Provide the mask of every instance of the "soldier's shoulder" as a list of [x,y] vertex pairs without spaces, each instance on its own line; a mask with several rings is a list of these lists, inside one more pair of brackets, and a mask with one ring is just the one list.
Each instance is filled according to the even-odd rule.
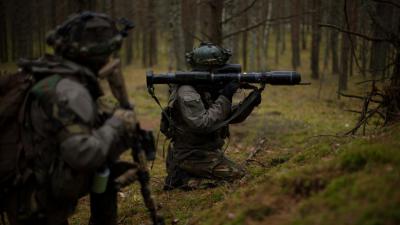
[[73,79],[68,77],[63,77],[65,78],[60,79],[55,87],[55,93],[58,95],[56,96],[65,97],[71,100],[76,98],[80,96],[90,97],[90,95],[89,91],[84,85]]
[[[85,122],[89,122],[93,119],[95,108],[95,103],[86,87],[82,84],[75,80],[71,78],[58,75],[52,75],[40,81],[32,88],[32,92],[35,96],[38,99],[42,102],[43,106],[51,106],[52,109],[57,108],[56,114],[61,114],[65,115],[69,114],[78,116]],[[59,115],[54,115],[55,112],[53,112],[53,117],[59,118]]]
[[56,87],[56,91],[57,101],[59,103],[77,115],[85,122],[89,122],[94,119],[95,111],[95,103],[87,88],[82,84],[72,79],[68,78],[64,78],[59,81]]

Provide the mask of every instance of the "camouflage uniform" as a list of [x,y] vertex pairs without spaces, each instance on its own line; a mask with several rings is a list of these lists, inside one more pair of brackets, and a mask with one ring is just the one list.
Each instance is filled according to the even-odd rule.
[[193,178],[203,178],[215,180],[230,181],[240,178],[244,175],[244,170],[238,165],[224,156],[222,149],[228,131],[228,127],[224,127],[215,131],[211,131],[215,124],[228,118],[231,112],[231,101],[222,95],[220,95],[214,100],[209,92],[198,92],[193,86],[183,85],[174,90],[170,97],[170,104],[173,109],[172,115],[175,127],[175,133],[169,151],[167,159],[167,169],[168,175],[166,179],[166,188],[185,187],[191,188],[192,183],[196,186],[198,182],[191,182],[198,180]]
[[[254,90],[243,102],[245,107],[232,106],[232,97],[240,86],[238,82],[231,82],[223,86],[184,85],[172,87],[168,107],[162,118],[161,129],[171,140],[166,164],[168,175],[165,181],[165,189],[172,189],[177,187],[188,188],[208,187],[208,184],[215,185],[221,181],[230,182],[245,176],[245,172],[243,168],[226,157],[223,151],[224,139],[229,136],[229,124],[238,123],[244,121],[261,101],[260,91]],[[213,73],[225,66],[231,55],[231,51],[210,43],[201,43],[199,47],[186,54],[186,61],[194,71],[205,71]],[[165,123],[168,113],[172,120]]]
[[[117,162],[120,154],[126,149],[127,132],[135,132],[126,128],[126,122],[122,117],[115,114],[107,114],[96,101],[102,94],[96,75],[102,63],[86,67],[84,61],[78,64],[77,60],[73,61],[57,54],[53,56],[47,56],[35,61],[26,61],[21,65],[24,70],[31,72],[38,81],[31,90],[25,108],[25,123],[24,143],[28,143],[25,153],[33,155],[32,160],[28,162],[24,173],[28,177],[22,186],[11,191],[7,199],[6,210],[11,225],[22,224],[61,225],[68,224],[67,218],[75,209],[78,199],[90,192],[91,183],[94,173],[103,167],[107,167],[111,169],[110,181],[104,194],[91,194],[91,210],[92,214],[90,224],[98,225],[103,224],[111,225],[116,224],[117,208],[117,189],[113,187],[112,180],[122,174],[121,168],[130,168],[126,164]],[[90,14],[87,21],[98,21],[108,29],[108,23],[104,15]],[[131,124],[136,124],[135,117],[130,116]],[[91,26],[96,23],[87,23]]]

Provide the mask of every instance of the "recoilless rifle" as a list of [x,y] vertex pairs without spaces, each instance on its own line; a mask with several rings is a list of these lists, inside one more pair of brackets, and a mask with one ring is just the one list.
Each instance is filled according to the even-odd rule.
[[236,81],[242,84],[242,88],[250,87],[246,84],[258,83],[264,86],[265,84],[276,85],[305,85],[309,83],[301,83],[301,76],[298,72],[292,71],[282,71],[260,72],[241,73],[241,66],[237,64],[227,64],[225,66],[207,71],[196,71],[174,72],[159,74],[155,74],[151,71],[147,71],[146,77],[147,87],[150,92],[154,89],[154,85],[157,84],[202,85],[218,85],[220,86],[228,83],[232,81]]
[[[238,117],[244,112],[258,101],[260,92],[264,90],[266,84],[275,85],[307,85],[311,83],[301,83],[301,75],[295,71],[279,71],[242,73],[240,64],[227,64],[220,67],[208,69],[194,69],[193,71],[175,72],[156,74],[149,70],[146,75],[146,80],[148,92],[160,107],[162,112],[162,120],[166,121],[167,123],[164,134],[171,133],[168,130],[174,129],[174,122],[167,111],[169,107],[163,108],[155,94],[154,84],[159,84],[193,85],[197,87],[207,87],[207,89],[211,89],[220,90],[227,84],[233,81],[237,81],[242,89],[253,89],[254,91],[240,103],[237,108],[228,119],[217,124],[216,123],[212,129],[213,131],[225,126]],[[258,88],[250,84],[260,84],[260,88]]]

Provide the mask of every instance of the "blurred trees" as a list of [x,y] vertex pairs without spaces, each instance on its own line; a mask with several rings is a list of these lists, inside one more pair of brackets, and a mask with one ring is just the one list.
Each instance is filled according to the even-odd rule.
[[[292,69],[311,71],[311,79],[321,79],[320,63],[324,63],[324,73],[329,69],[332,75],[336,76],[339,93],[348,90],[348,76],[358,76],[362,79],[371,80],[374,86],[375,82],[382,82],[387,85],[380,93],[383,106],[379,112],[387,122],[400,116],[400,3],[396,0],[208,0],[56,0],[16,0],[12,1],[0,0],[0,63],[13,62],[21,57],[34,58],[50,51],[45,44],[46,33],[62,22],[72,13],[87,10],[92,10],[109,14],[116,18],[124,17],[135,22],[136,28],[125,41],[121,52],[121,56],[125,65],[133,64],[144,67],[167,66],[169,70],[186,70],[185,53],[202,41],[211,41],[232,50],[233,55],[231,61],[235,63],[241,63],[244,70],[268,70],[279,64],[291,65]],[[301,52],[309,54],[309,62],[301,56]],[[290,62],[282,62],[289,58],[285,54],[289,55]]]
[[[399,18],[399,3],[394,0],[275,0],[115,0],[18,0],[12,1],[0,0],[0,62],[12,62],[21,57],[35,58],[48,51],[44,41],[47,32],[63,21],[72,13],[84,10],[93,10],[110,14],[116,18],[125,17],[135,22],[136,28],[126,40],[121,54],[125,64],[135,63],[144,67],[152,67],[156,65],[167,65],[171,69],[185,69],[185,54],[201,41],[211,41],[233,50],[232,61],[242,64],[243,68],[250,70],[269,69],[280,62],[287,49],[291,57],[291,67],[295,69],[308,67],[312,78],[316,79],[320,78],[320,64],[324,62],[325,67],[329,66],[332,74],[337,75],[339,91],[346,90],[348,77],[352,75],[370,76],[375,79],[381,79],[392,75],[395,70],[398,49],[388,41],[375,41],[348,34],[344,30],[360,33],[376,39],[391,39],[398,28]],[[302,51],[310,51],[310,63],[302,63],[306,59],[299,57]],[[320,24],[329,24],[330,28],[321,28]]]

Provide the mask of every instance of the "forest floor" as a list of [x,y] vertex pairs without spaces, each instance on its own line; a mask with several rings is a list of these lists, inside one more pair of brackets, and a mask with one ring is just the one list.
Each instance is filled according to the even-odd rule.
[[[167,224],[206,224],[210,225],[227,224],[269,224],[273,225],[296,224],[310,225],[315,224],[342,224],[361,225],[400,224],[400,151],[400,127],[396,126],[384,129],[373,129],[378,123],[370,125],[366,135],[346,136],[342,134],[354,127],[358,115],[345,111],[349,109],[358,110],[361,106],[361,101],[345,98],[337,99],[336,86],[337,76],[327,75],[320,81],[315,81],[309,86],[278,87],[268,86],[263,94],[263,102],[244,123],[231,126],[231,137],[226,149],[226,155],[247,168],[247,176],[239,182],[228,184],[215,188],[187,192],[181,190],[163,191],[163,182],[165,175],[165,142],[160,137],[158,157],[152,168],[152,187],[158,202],[162,207],[162,212],[167,219]],[[153,129],[157,134],[161,110],[146,92],[144,71],[133,67],[125,70],[131,98],[135,103],[140,120],[144,127]],[[136,184],[123,190],[119,195],[120,205],[119,224],[149,224],[149,219]],[[83,199],[76,215],[71,219],[72,224],[84,224],[88,216],[88,208],[87,199]],[[351,93],[363,93],[367,89],[353,84],[362,78],[355,78],[350,80]],[[167,88],[159,86],[156,91],[165,106],[167,96]],[[239,92],[236,96],[236,102],[246,96],[246,92]],[[309,80],[308,72],[304,70],[305,80]]]
[[[163,190],[163,181],[166,175],[164,139],[160,138],[158,142],[159,149],[158,156],[151,169],[151,182],[154,193],[168,224],[206,224],[210,225],[229,224],[258,224],[283,225],[288,224],[305,225],[320,224],[363,225],[400,224],[400,126],[377,128],[379,122],[372,122],[364,135],[346,136],[342,134],[354,127],[358,115],[345,111],[349,109],[358,110],[361,106],[361,101],[345,98],[338,99],[336,91],[337,77],[327,74],[319,81],[313,81],[312,85],[285,87],[268,86],[263,93],[263,102],[244,123],[231,126],[231,137],[226,149],[226,155],[247,168],[247,174],[241,181],[209,189],[190,191],[175,190],[167,192]],[[138,115],[143,127],[153,129],[157,134],[160,117],[160,109],[147,93],[145,82],[145,70],[129,67],[124,70],[131,99],[135,103]],[[138,189],[137,183],[122,190],[119,194],[119,224],[151,224]],[[69,222],[74,225],[85,224],[89,216],[88,199],[83,197],[75,214]],[[358,86],[353,84],[363,78],[355,77],[350,80],[351,93],[363,93],[367,87]],[[159,86],[156,90],[164,105],[167,97],[167,88]],[[299,69],[305,79],[309,80],[308,70]],[[236,102],[243,98],[246,92],[239,92],[236,96]],[[129,159],[128,153],[123,157]]]

